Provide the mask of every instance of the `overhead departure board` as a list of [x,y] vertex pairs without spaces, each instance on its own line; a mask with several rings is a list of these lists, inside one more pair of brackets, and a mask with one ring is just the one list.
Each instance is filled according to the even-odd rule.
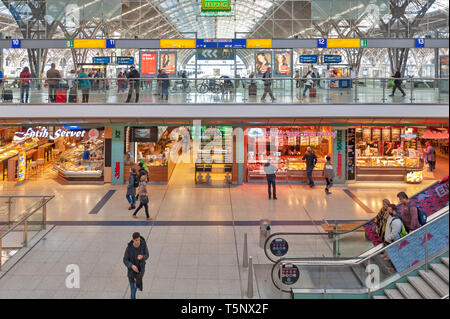
[[248,49],[259,49],[263,48],[264,49],[268,49],[272,48],[272,39],[247,39],[247,44],[246,44]]
[[74,48],[85,49],[102,49],[106,48],[106,40],[104,39],[74,39],[73,42],[73,46]]
[[196,47],[196,40],[194,39],[161,39],[160,42],[160,48],[165,49],[195,49]]

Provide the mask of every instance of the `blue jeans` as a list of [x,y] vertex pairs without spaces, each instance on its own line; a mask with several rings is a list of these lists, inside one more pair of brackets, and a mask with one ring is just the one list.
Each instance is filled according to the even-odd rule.
[[308,167],[306,172],[307,174],[307,175],[309,182],[310,185],[314,185],[314,182],[312,178],[312,173],[314,168],[312,167]]
[[136,293],[137,289],[134,282],[130,282],[130,286],[131,296],[130,298],[132,299],[136,299]]
[[126,197],[130,205],[135,205],[136,203],[136,196],[128,195],[126,195]]
[[[29,93],[30,85],[28,84],[22,84],[21,87],[20,91],[20,95],[21,103],[28,103],[29,99]],[[24,94],[25,96],[25,101],[24,98]]]
[[164,99],[164,95],[166,98],[166,100],[168,100],[169,92],[169,87],[167,86],[168,87],[163,86],[162,89],[161,95],[161,99]]
[[307,90],[311,89],[311,86],[309,85],[305,85],[304,91],[303,92],[303,96],[307,96],[306,95]]

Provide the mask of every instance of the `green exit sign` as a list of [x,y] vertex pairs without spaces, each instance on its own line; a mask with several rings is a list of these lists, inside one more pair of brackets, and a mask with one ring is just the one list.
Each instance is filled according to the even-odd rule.
[[202,11],[231,11],[231,0],[202,0]]

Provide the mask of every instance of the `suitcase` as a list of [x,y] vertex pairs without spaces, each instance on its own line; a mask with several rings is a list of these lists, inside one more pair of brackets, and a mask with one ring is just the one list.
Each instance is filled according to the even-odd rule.
[[250,84],[249,87],[249,95],[255,95],[256,97],[257,93],[257,88],[256,84]]
[[312,97],[316,97],[316,88],[310,88],[309,92],[309,96]]
[[75,88],[71,88],[73,89],[70,89],[69,94],[69,102],[72,103],[77,103],[77,90]]
[[3,101],[12,101],[13,99],[13,93],[11,89],[4,89],[2,93],[2,97]]
[[65,90],[56,90],[56,103],[66,103],[67,101],[67,91]]

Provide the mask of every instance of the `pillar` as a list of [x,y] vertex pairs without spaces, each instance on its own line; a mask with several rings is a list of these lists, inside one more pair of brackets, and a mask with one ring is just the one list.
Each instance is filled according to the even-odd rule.
[[[107,171],[107,166],[105,163],[105,182],[111,182],[111,184],[124,184],[124,137],[125,127],[120,125],[115,125],[113,126],[105,128],[105,148],[106,146],[105,156],[109,157],[110,168]],[[106,172],[109,171],[109,174]]]

